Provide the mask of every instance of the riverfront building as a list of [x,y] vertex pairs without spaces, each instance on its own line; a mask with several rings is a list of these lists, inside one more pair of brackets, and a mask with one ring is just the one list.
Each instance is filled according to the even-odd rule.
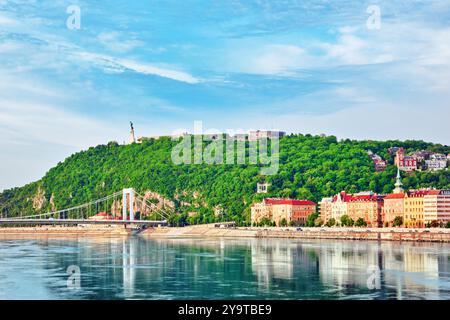
[[383,202],[383,198],[380,196],[372,192],[363,192],[355,194],[348,194],[343,191],[331,198],[325,198],[320,202],[321,208],[320,206],[321,217],[326,224],[332,217],[338,223],[345,214],[355,221],[361,218],[371,227],[379,227],[382,222],[381,213],[382,215]]
[[386,227],[392,227],[396,217],[400,217],[403,218],[404,212],[404,201],[405,193],[393,193],[395,194],[390,194],[384,197],[384,203],[382,216],[383,226]]
[[281,226],[281,223],[284,219],[288,224],[292,221],[299,225],[304,225],[308,216],[316,212],[316,205],[313,201],[305,200],[279,199],[266,198],[260,203],[253,204],[251,208],[251,218],[252,224],[258,224],[265,218],[274,222],[277,226]]
[[431,190],[416,190],[405,193],[404,202],[404,206],[403,225],[406,227],[417,228],[421,228],[425,227],[424,210],[424,196],[428,194]]
[[320,206],[320,216],[324,223],[326,223],[332,218],[331,211],[333,203],[333,197],[326,197],[328,198],[323,198],[319,204]]
[[352,196],[348,204],[348,216],[355,221],[361,218],[366,222],[369,227],[380,227],[382,224],[383,197],[376,194],[372,192],[367,192],[363,193],[360,193]]
[[425,224],[430,224],[434,222],[443,223],[450,221],[450,190],[431,190],[428,194],[424,196],[424,216]]

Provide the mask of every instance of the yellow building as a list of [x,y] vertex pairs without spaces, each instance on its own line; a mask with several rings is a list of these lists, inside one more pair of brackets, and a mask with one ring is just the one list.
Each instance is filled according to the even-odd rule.
[[349,201],[347,207],[347,213],[350,218],[355,222],[361,218],[366,222],[367,226],[372,227],[380,227],[382,222],[383,197],[377,195],[371,192],[366,192],[353,195]]
[[271,221],[272,221],[273,217],[271,207],[266,205],[264,201],[260,203],[253,204],[251,208],[251,223],[254,224],[258,224],[263,220],[261,219],[266,218]]
[[425,227],[424,206],[424,197],[428,192],[430,190],[420,190],[416,191],[413,191],[405,193],[404,202],[404,211],[403,224],[405,227],[416,228],[421,228]]

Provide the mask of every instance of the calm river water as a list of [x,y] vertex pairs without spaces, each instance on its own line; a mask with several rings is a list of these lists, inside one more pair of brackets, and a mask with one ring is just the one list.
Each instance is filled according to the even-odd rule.
[[382,242],[320,241],[261,239],[177,239],[152,240],[139,237],[127,238],[92,238],[81,237],[65,239],[0,240],[0,299],[243,299],[450,299],[450,245]]

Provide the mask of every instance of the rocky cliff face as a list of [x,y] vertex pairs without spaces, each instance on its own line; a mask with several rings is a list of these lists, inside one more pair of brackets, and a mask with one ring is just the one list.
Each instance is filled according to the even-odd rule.
[[35,195],[32,200],[33,205],[33,209],[37,211],[42,209],[46,203],[45,192],[46,191],[41,188],[43,187],[39,187]]
[[145,200],[150,200],[150,201],[154,200],[155,204],[158,209],[167,208],[175,209],[175,204],[173,201],[163,197],[163,196],[156,192],[150,191],[146,191],[143,196]]
[[51,212],[55,212],[57,209],[54,201],[55,197],[54,194],[52,194],[50,200],[49,200]]

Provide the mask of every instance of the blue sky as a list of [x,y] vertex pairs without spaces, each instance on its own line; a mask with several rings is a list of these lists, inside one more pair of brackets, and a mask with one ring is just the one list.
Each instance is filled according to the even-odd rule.
[[[0,0],[0,158],[0,189],[16,186],[38,179],[52,166],[72,153],[110,140],[127,141],[130,119],[134,122],[138,135],[168,134],[181,129],[192,131],[194,120],[202,120],[204,128],[229,129],[280,129],[290,132],[334,134],[339,138],[376,139],[417,139],[450,144],[449,116],[450,86],[450,5],[448,1],[426,0],[353,1],[347,0],[294,0],[126,1]],[[66,28],[67,8],[76,4],[81,10],[81,27],[78,31]],[[370,15],[366,10],[371,5],[378,5],[381,11],[381,29],[368,29],[366,23]]]

